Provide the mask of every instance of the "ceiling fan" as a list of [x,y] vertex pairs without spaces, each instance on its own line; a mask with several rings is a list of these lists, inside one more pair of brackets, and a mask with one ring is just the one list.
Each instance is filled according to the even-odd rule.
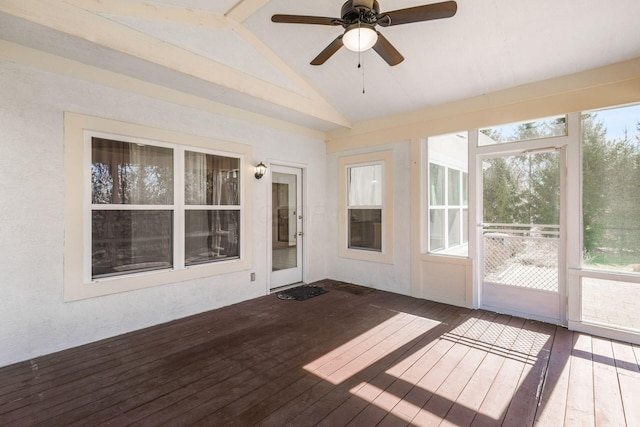
[[336,26],[341,26],[346,30],[340,35],[321,52],[316,58],[311,61],[311,65],[322,65],[344,45],[348,49],[359,52],[373,48],[391,67],[400,63],[405,59],[392,44],[380,33],[375,28],[377,24],[383,27],[453,17],[457,10],[457,4],[454,0],[402,9],[384,13],[380,13],[379,3],[375,0],[348,0],[343,5],[341,11],[341,18],[278,14],[272,16],[272,22],[279,23],[310,24]]

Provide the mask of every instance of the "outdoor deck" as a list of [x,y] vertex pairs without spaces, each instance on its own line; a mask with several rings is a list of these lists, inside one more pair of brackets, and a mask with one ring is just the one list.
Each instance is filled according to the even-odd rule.
[[452,426],[511,425],[515,426],[640,425],[640,347],[570,332],[554,326],[483,311],[474,311],[324,280],[325,294],[302,302],[280,300],[273,295],[17,364],[0,369],[0,426],[192,425],[341,426],[447,425]]

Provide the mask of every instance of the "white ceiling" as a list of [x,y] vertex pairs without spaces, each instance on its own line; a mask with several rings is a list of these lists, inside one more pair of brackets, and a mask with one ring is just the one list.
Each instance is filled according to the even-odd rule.
[[[405,61],[391,68],[373,51],[364,52],[362,59],[363,68],[358,69],[358,54],[342,48],[322,66],[314,67],[308,63],[343,30],[339,27],[271,23],[270,17],[276,13],[339,17],[343,1],[254,0],[0,0],[0,39],[171,88],[206,99],[323,131],[348,126],[358,122],[407,112],[640,57],[640,0],[457,0],[459,12],[452,18],[379,29],[405,57]],[[382,12],[431,3],[427,0],[379,0]]]

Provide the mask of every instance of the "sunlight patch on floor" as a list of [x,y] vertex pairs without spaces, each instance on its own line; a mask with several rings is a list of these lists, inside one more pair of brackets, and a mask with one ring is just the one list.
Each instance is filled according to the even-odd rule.
[[441,323],[437,321],[407,313],[398,313],[385,321],[302,367],[307,371],[333,384],[339,384],[356,375],[384,357],[417,339]]
[[[364,382],[349,390],[352,394],[368,402],[387,412],[392,412],[392,411],[402,399],[387,391],[379,388],[374,385]],[[401,411],[394,411],[392,415],[410,423],[414,416],[407,414],[413,414],[417,413],[422,409],[420,407],[411,403],[412,402],[403,401],[404,405],[404,409],[407,409],[406,414]]]

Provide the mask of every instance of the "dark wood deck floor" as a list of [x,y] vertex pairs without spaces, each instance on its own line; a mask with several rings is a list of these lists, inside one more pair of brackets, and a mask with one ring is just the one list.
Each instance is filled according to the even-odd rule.
[[227,425],[296,426],[385,426],[428,425],[467,426],[507,425],[511,426],[640,425],[640,347],[572,332],[550,325],[482,311],[474,311],[329,281],[320,283],[330,292],[302,302],[278,300],[274,295],[28,361],[0,369],[0,425],[21,426]]

